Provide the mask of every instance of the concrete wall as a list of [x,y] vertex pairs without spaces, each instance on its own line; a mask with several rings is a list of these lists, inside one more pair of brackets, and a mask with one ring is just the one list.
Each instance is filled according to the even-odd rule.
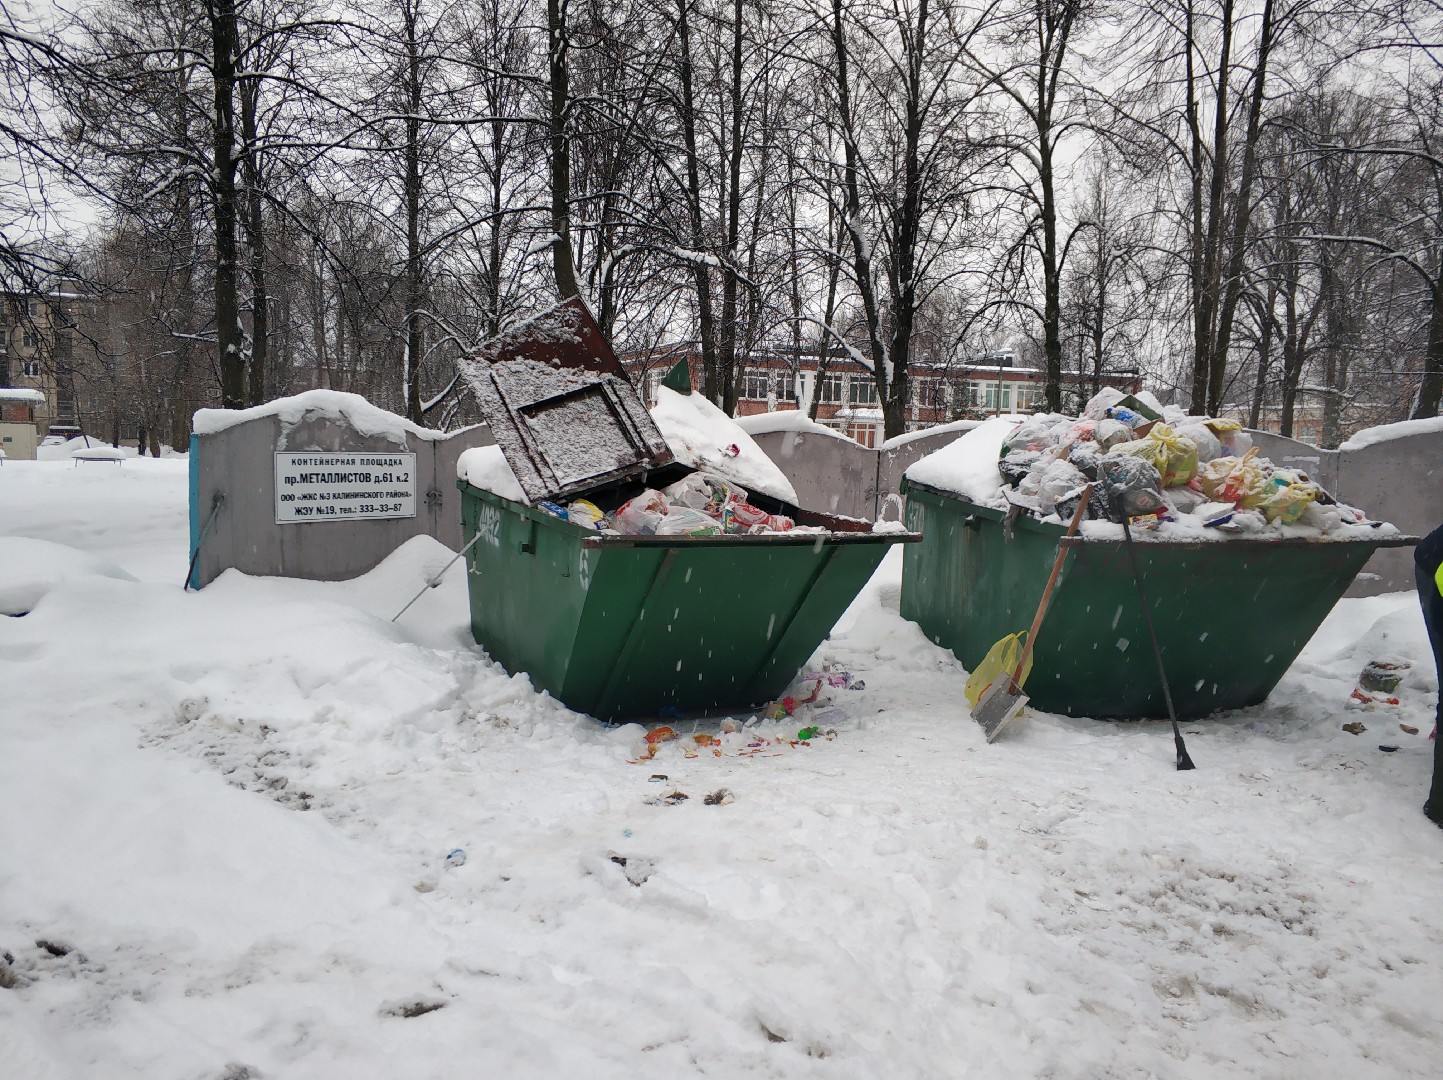
[[[1443,523],[1443,430],[1402,436],[1353,449],[1328,450],[1265,432],[1251,432],[1259,453],[1281,466],[1303,470],[1342,503],[1358,507],[1372,519],[1391,523],[1406,535],[1423,536]],[[1414,589],[1412,547],[1382,549],[1373,556],[1348,591],[1348,596],[1363,596]]]
[[[212,434],[194,436],[191,457],[191,504],[192,556],[199,532],[205,528],[217,492],[225,497],[202,541],[190,584],[201,588],[229,567],[257,576],[284,576],[339,581],[369,571],[412,536],[429,534],[456,551],[462,546],[460,496],[456,483],[456,461],[463,449],[494,443],[488,428],[481,426],[428,439],[400,430],[366,435],[334,416],[308,414],[296,424],[284,424],[274,415],[262,416]],[[412,518],[359,521],[322,521],[276,524],[274,452],[309,451],[366,453],[405,452],[417,454],[417,515]]]
[[[457,457],[466,449],[495,442],[484,425],[433,439],[402,430],[366,435],[334,417],[310,416],[288,427],[275,416],[263,416],[195,440],[192,458],[192,542],[207,518],[216,491],[226,498],[202,546],[191,584],[203,586],[231,566],[254,575],[277,575],[336,580],[366,572],[412,535],[429,534],[456,551],[462,546],[460,496],[455,483]],[[1277,464],[1305,471],[1341,501],[1419,537],[1443,523],[1443,430],[1409,435],[1348,450],[1331,451],[1261,432],[1252,433],[1260,454]],[[416,452],[418,511],[416,518],[373,521],[275,524],[273,453],[283,451]],[[961,436],[955,428],[938,434],[913,436],[873,451],[845,438],[812,430],[753,432],[753,438],[791,480],[802,507],[872,520],[880,515],[887,495],[897,491],[908,466]],[[1356,597],[1413,588],[1411,547],[1378,551],[1348,593]]]

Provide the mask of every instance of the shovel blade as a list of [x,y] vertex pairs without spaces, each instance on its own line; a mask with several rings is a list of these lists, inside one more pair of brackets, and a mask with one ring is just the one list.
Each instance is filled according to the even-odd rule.
[[992,742],[1007,724],[1018,717],[1030,698],[1015,684],[1010,675],[1004,674],[994,679],[983,692],[971,713],[972,718],[982,727],[988,743]]

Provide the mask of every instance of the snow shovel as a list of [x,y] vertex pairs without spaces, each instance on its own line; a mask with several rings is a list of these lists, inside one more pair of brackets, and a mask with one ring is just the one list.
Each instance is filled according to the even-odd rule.
[[[1019,685],[1034,648],[1035,641],[1067,553],[1067,545],[1059,543],[1057,555],[1016,666],[1011,674],[1004,672],[996,677],[980,695],[971,715],[982,727],[988,743],[992,742],[1006,725],[1019,716],[1029,699]],[[1076,535],[1093,490],[1093,485],[1088,484],[1083,489],[1066,534],[1069,539]]]

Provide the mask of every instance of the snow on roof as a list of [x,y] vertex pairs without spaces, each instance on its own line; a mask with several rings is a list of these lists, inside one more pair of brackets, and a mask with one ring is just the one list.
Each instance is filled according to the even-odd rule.
[[939,435],[952,433],[963,434],[978,426],[983,421],[969,420],[958,420],[946,424],[923,428],[900,435],[887,440],[882,444],[882,449],[894,449],[920,439]]
[[736,482],[749,492],[758,492],[795,505],[798,500],[795,490],[785,475],[758,446],[745,429],[700,393],[682,395],[664,386],[658,386],[656,406],[651,410],[654,420],[678,460],[697,469]]
[[0,387],[0,401],[44,403],[45,397],[41,391],[29,388],[7,387]]
[[953,442],[916,462],[905,471],[906,478],[943,491],[954,493],[970,501],[981,504],[991,503],[1004,483],[998,466],[1003,440],[1020,421],[1021,417],[999,416],[982,421]]
[[518,503],[530,504],[499,447],[495,445],[467,449],[458,456],[457,473],[459,478],[477,488]]
[[735,418],[737,424],[749,434],[754,435],[785,431],[825,435],[833,438],[846,439],[845,435],[836,430],[813,420],[803,411],[795,409],[788,409]]
[[242,410],[202,409],[195,412],[192,430],[199,435],[213,435],[248,421],[275,416],[287,430],[311,416],[347,421],[360,435],[382,437],[403,445],[409,437],[432,441],[444,440],[450,436],[446,433],[418,426],[403,417],[377,407],[359,395],[337,391],[316,389]]
[[1357,450],[1380,443],[1416,435],[1443,432],[1443,416],[1423,419],[1404,421],[1367,428],[1358,432],[1340,446],[1339,451]]

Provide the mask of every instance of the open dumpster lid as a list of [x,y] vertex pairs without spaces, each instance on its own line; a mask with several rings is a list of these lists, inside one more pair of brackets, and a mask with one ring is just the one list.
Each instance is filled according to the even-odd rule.
[[673,460],[672,453],[584,302],[573,297],[488,343],[462,363],[462,377],[475,396],[497,442],[528,501],[559,500],[632,474],[665,466]]

